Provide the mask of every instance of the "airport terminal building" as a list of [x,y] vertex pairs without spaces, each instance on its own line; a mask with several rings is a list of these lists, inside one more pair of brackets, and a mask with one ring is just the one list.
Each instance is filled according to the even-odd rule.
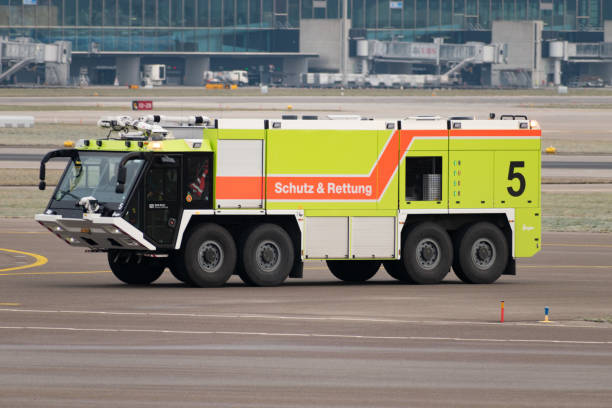
[[[492,64],[480,63],[462,71],[465,82],[486,85],[502,85],[522,72],[526,86],[540,86],[554,82],[568,83],[589,76],[612,80],[612,0],[348,0],[345,5],[342,0],[0,0],[0,37],[27,37],[42,43],[69,41],[72,48],[71,79],[77,78],[80,72],[86,72],[92,84],[138,83],[142,64],[166,64],[168,84],[202,85],[203,70],[248,70],[253,84],[270,80],[297,86],[306,72],[393,73],[435,73],[461,62],[461,57],[444,59],[442,47],[448,45],[450,53],[471,55],[469,49],[452,47],[456,44],[489,43],[506,43],[504,66],[496,59]],[[342,19],[344,6],[347,11],[348,20]],[[416,48],[407,44],[426,44]],[[521,54],[534,51],[528,58]],[[560,80],[555,82],[555,70]]]

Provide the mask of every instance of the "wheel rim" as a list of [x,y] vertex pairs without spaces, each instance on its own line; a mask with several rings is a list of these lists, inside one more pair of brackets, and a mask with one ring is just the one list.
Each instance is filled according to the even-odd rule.
[[198,263],[200,267],[204,272],[209,273],[213,273],[219,270],[223,263],[224,257],[224,252],[221,246],[218,242],[209,240],[201,244],[198,251]]
[[270,272],[274,271],[281,262],[281,252],[280,248],[276,242],[270,241],[264,241],[259,244],[256,250],[256,260],[259,268],[265,272]]
[[441,254],[440,245],[436,241],[430,238],[425,238],[418,243],[416,247],[416,260],[420,267],[427,270],[431,270],[435,268],[440,262]]
[[478,268],[483,269],[487,269],[491,267],[494,263],[496,259],[496,249],[494,244],[488,239],[484,238],[481,238],[476,240],[472,246],[471,253],[472,261]]

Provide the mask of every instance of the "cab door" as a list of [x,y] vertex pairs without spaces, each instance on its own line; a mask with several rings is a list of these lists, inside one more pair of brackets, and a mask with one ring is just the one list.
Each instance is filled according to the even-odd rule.
[[153,241],[159,246],[169,246],[173,244],[179,221],[179,189],[181,173],[181,157],[177,155],[164,155],[155,157],[145,176],[144,191],[144,228],[145,236]]

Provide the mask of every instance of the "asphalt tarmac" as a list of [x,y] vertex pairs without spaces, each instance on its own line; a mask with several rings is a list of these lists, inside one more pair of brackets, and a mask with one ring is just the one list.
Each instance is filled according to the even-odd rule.
[[[70,247],[30,220],[3,219],[0,229],[0,406],[5,407],[475,407],[609,407],[612,396],[612,324],[592,321],[612,317],[612,234],[545,233],[543,250],[535,257],[518,261],[518,276],[503,276],[495,285],[462,285],[451,273],[440,286],[411,286],[397,283],[382,270],[369,283],[347,284],[337,281],[320,262],[307,262],[304,279],[291,279],[278,288],[247,288],[235,276],[226,287],[214,289],[187,288],[167,273],[150,287],[129,287],[117,281],[109,271],[104,256]],[[505,301],[505,323],[499,323],[501,300]],[[550,307],[550,323],[542,323],[545,307]]]

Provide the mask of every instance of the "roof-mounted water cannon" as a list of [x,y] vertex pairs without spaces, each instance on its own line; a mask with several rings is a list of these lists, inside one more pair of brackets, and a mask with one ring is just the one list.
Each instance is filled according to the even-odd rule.
[[181,126],[200,126],[207,125],[211,123],[211,119],[209,117],[200,115],[194,116],[179,116],[157,115],[148,115],[143,117],[139,118],[139,120],[149,123],[157,124],[170,125],[169,124]]
[[138,138],[145,138],[153,140],[162,140],[168,137],[168,131],[158,124],[152,123],[148,123],[145,118],[133,119],[128,116],[119,116],[115,117],[109,117],[100,119],[97,124],[101,127],[110,129],[109,135],[113,132],[118,132],[121,139]]

